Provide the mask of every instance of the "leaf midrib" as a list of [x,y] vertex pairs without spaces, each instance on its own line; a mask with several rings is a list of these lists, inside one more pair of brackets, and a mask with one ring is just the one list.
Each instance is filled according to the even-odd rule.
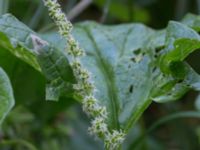
[[[117,90],[115,88],[115,81],[114,83],[115,74],[109,69],[113,67],[111,66],[107,63],[104,60],[101,56],[100,49],[99,50],[98,45],[94,39],[90,31],[87,27],[79,26],[79,27],[83,29],[88,36],[88,37],[91,41],[93,44],[93,48],[94,46],[96,54],[95,57],[96,61],[99,67],[100,67],[106,81],[107,86],[109,91],[108,90],[109,98],[110,102],[111,110],[112,121],[111,126],[110,128],[117,129],[119,129],[120,125],[119,124],[118,118],[119,114],[118,115],[119,106],[117,98]],[[108,71],[109,70],[111,71]]]

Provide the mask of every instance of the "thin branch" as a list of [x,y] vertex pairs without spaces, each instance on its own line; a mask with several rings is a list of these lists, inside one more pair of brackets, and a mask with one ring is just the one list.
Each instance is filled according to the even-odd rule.
[[8,12],[9,6],[9,0],[0,0],[0,15],[2,15]]
[[106,20],[109,12],[110,6],[112,0],[107,0],[104,7],[103,12],[103,14],[100,20],[101,23],[104,23]]
[[34,15],[31,19],[29,23],[29,27],[32,27],[30,28],[35,29],[37,26],[41,18],[44,11],[44,6],[41,0],[39,6],[37,9]]
[[178,0],[176,4],[175,15],[175,20],[180,20],[184,15],[187,11],[188,9],[188,2],[190,1],[184,0]]
[[94,0],[83,0],[79,2],[67,15],[68,19],[71,20],[72,20],[76,17],[88,7],[93,1]]
[[200,0],[197,0],[197,9],[199,15],[200,13]]

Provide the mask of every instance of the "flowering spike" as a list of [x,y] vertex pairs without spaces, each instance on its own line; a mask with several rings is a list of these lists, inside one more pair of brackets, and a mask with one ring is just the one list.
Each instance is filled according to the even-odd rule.
[[70,34],[67,40],[69,45],[67,51],[68,53],[75,56],[75,57],[84,56],[85,53],[84,52],[79,46],[79,45],[71,35]]
[[52,20],[53,18],[55,22],[59,29],[59,33],[64,37],[67,38],[73,27],[70,21],[68,21],[64,13],[62,12],[61,7],[57,1],[58,0],[43,0],[46,7],[48,8],[50,17],[52,17]]
[[68,45],[68,46],[66,50],[71,59],[69,60],[74,74],[76,78],[78,83],[74,85],[73,86],[74,90],[76,90],[76,95],[78,95],[78,97],[82,98],[83,107],[83,111],[94,118],[94,120],[90,123],[93,124],[89,128],[89,133],[93,135],[97,135],[99,137],[104,139],[105,143],[105,147],[110,150],[114,150],[118,148],[122,143],[124,141],[125,133],[122,131],[112,130],[112,132],[111,133],[108,129],[108,125],[106,123],[106,119],[108,118],[108,114],[105,106],[100,106],[97,99],[94,97],[94,93],[95,89],[94,85],[90,78],[90,73],[86,69],[82,67],[81,61],[79,59],[80,56],[84,56],[85,52],[80,48],[78,43],[73,37],[71,34],[72,28],[73,27],[71,23],[67,19],[65,15],[62,11],[60,6],[57,2],[57,0],[43,0],[49,11],[49,14],[55,22],[59,29],[59,33],[65,38]]

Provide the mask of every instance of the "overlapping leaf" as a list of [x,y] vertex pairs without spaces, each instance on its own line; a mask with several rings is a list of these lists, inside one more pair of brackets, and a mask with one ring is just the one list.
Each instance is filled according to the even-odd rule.
[[12,89],[9,78],[8,77],[4,71],[0,68],[0,124],[2,123],[5,118],[11,110],[14,105],[14,103],[15,103]]
[[[184,25],[174,22],[170,22],[166,30],[167,31],[155,31],[140,24],[134,24],[114,26],[102,26],[95,23],[86,23],[77,26],[74,35],[79,41],[82,47],[84,47],[87,52],[87,57],[83,58],[83,61],[88,70],[92,72],[94,82],[97,88],[96,96],[101,100],[103,104],[107,106],[110,114],[110,123],[112,127],[116,127],[121,126],[122,128],[129,129],[140,116],[143,111],[148,107],[152,100],[163,102],[178,99],[191,88],[199,89],[199,75],[183,61],[190,53],[199,48],[199,35],[193,30]],[[162,68],[166,68],[170,71],[169,75],[162,71]],[[179,61],[183,68],[179,66]],[[166,62],[162,64],[159,62]],[[161,50],[157,52],[159,48]]]
[[43,54],[40,54],[36,53],[32,39],[33,35],[39,38],[37,34],[35,33],[25,25],[16,19],[16,18],[9,14],[7,14],[0,17],[0,45],[8,50],[17,57],[24,61],[33,67],[37,70],[42,72],[45,76],[47,80],[46,93],[46,99],[49,100],[57,100],[61,97],[66,95],[66,93],[70,94],[69,84],[75,82],[73,77],[71,67],[70,69],[68,61],[65,55],[59,50],[57,50],[50,44],[46,48],[46,52],[45,50]]
[[35,68],[35,69],[40,70],[40,67],[36,60],[36,58],[34,54],[33,49],[32,43],[30,35],[35,33],[25,25],[17,20],[16,18],[9,14],[5,14],[7,15],[2,15],[0,18],[0,35],[1,39],[0,42],[1,46],[2,46],[8,49],[12,53],[16,56],[23,60]]

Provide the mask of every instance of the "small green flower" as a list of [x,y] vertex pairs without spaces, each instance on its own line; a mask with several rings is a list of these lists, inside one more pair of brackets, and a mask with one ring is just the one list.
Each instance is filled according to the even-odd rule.
[[74,60],[71,64],[72,68],[76,70],[78,70],[82,67],[80,61],[76,60],[75,62]]
[[104,121],[104,118],[100,117],[96,117],[91,123],[92,124],[91,127],[88,128],[89,134],[91,135],[95,135],[93,136],[98,135],[98,137],[104,137],[108,131],[107,125]]
[[82,103],[83,103],[83,111],[90,116],[98,116],[103,118],[106,119],[108,115],[107,111],[105,106],[100,106],[98,103],[97,99],[92,96],[89,96],[85,97]]
[[105,138],[105,147],[110,150],[115,150],[122,144],[125,139],[125,133],[121,131],[113,130],[112,129],[112,133],[108,133]]
[[78,44],[75,40],[70,34],[67,40],[68,42],[68,49],[67,50],[68,54],[73,55],[75,57],[85,56],[84,55],[85,53],[84,52],[79,46]]
[[92,96],[88,96],[84,98],[82,104],[83,102],[83,106],[82,107],[84,112],[89,115],[93,115],[94,113],[94,109],[96,106],[95,105],[97,104],[97,100]]

